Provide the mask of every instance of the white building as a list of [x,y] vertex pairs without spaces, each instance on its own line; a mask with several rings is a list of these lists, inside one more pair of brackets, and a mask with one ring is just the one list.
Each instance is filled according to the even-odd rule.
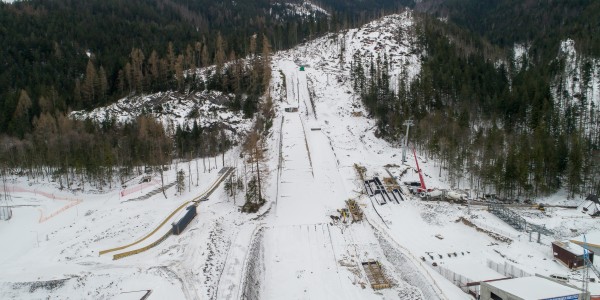
[[582,291],[568,286],[551,281],[541,277],[524,277],[519,278],[488,282],[482,282],[480,289],[480,300],[567,300],[581,300],[585,299]]

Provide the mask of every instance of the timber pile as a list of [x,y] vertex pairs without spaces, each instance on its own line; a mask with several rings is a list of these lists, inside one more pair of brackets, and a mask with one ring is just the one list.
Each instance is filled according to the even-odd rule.
[[384,184],[388,187],[388,190],[398,189],[400,188],[397,183],[393,178],[389,177],[384,177],[383,180]]
[[363,262],[362,264],[368,279],[371,284],[371,286],[374,290],[378,290],[392,287],[385,277],[382,270],[379,261],[369,261],[367,262]]
[[363,213],[359,206],[358,205],[355,200],[354,200],[351,199],[346,201],[347,206],[353,218],[354,223],[355,222],[362,221],[363,217]]

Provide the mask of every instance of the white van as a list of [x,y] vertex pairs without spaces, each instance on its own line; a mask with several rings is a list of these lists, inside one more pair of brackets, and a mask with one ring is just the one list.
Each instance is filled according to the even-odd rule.
[[566,275],[558,274],[551,274],[549,277],[558,281],[565,282],[565,283],[569,281],[569,279]]

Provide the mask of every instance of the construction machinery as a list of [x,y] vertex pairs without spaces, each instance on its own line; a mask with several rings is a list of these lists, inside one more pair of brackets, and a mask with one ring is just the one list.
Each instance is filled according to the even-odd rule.
[[536,204],[532,207],[542,212],[545,212],[545,208],[544,204],[540,203],[538,204]]
[[589,295],[589,282],[590,280],[589,273],[590,268],[599,280],[600,278],[600,272],[593,264],[589,258],[589,251],[587,242],[586,237],[587,236],[583,235],[584,243],[584,259],[585,267],[582,273],[583,274],[582,283],[582,288],[587,295]]
[[418,175],[419,173],[420,186],[417,190],[417,194],[418,193],[424,197],[428,191],[425,185],[424,179],[420,168],[418,162],[415,148],[413,148],[413,152],[416,164]]

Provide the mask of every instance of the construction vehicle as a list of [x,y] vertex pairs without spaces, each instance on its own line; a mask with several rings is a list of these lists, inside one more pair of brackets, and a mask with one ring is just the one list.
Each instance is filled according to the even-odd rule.
[[542,212],[545,212],[545,207],[543,203],[540,203],[536,204],[532,207]]
[[425,185],[424,179],[422,175],[421,170],[419,166],[416,154],[416,152],[415,148],[413,148],[413,152],[416,164],[418,175],[419,173],[420,186],[417,190],[417,192],[421,197],[425,197],[428,191]]

